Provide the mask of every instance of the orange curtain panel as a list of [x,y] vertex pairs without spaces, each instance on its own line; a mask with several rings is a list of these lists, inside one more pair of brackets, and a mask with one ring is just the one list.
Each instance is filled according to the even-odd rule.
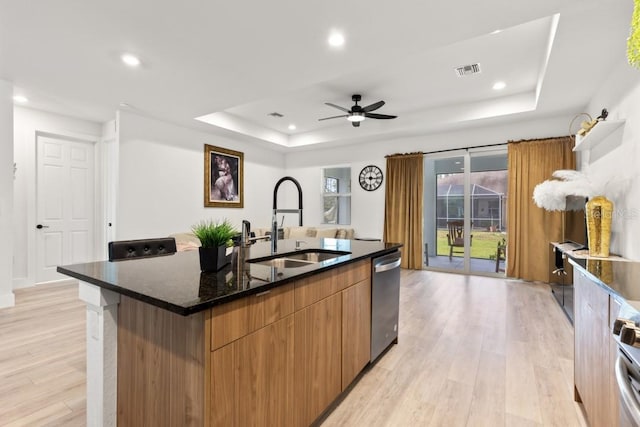
[[563,232],[562,218],[565,213],[557,211],[548,211],[535,205],[532,196],[534,187],[545,180],[550,179],[554,171],[562,169],[576,169],[576,158],[573,150],[574,142],[569,136],[563,137],[513,142],[508,143],[508,218],[509,236],[507,246],[507,276],[527,280],[549,282],[551,267],[550,263],[551,241],[561,241]]
[[386,166],[384,237],[385,242],[403,243],[401,268],[416,269],[422,269],[423,226],[423,153],[418,153],[388,156]]

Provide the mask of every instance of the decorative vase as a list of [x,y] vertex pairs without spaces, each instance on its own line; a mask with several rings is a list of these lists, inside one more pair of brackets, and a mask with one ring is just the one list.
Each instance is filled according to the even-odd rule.
[[608,257],[609,255],[612,214],[613,208],[613,203],[604,196],[596,196],[586,203],[585,213],[586,217],[589,253],[590,256],[599,257]]
[[227,250],[227,246],[220,246],[218,247],[208,248],[199,247],[199,253],[201,272],[214,272],[218,271],[230,263],[230,256],[226,255]]

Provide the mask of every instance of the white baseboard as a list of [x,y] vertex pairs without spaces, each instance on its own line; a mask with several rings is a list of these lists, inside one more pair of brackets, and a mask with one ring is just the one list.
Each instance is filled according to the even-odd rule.
[[13,293],[14,292],[10,292],[5,294],[0,294],[0,308],[12,307],[15,306],[15,297]]
[[66,278],[58,279],[49,281],[41,282],[36,283],[35,286],[38,286],[52,284],[73,283],[77,283],[78,279],[68,277]]

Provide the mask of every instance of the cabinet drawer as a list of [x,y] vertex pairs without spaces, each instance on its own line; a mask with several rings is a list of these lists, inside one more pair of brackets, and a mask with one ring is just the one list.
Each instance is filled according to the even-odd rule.
[[290,284],[271,289],[268,294],[263,294],[262,297],[264,320],[264,324],[265,326],[275,322],[293,313],[294,311],[294,284],[290,282]]
[[366,259],[368,260],[361,261],[342,267],[338,269],[337,287],[339,291],[371,277],[371,259]]
[[211,344],[212,351],[246,335],[278,320],[292,313],[294,306],[293,284],[288,284],[230,302],[212,309]]
[[340,269],[333,269],[295,282],[295,311],[299,310],[323,299],[334,294],[338,291],[337,286],[337,273]]

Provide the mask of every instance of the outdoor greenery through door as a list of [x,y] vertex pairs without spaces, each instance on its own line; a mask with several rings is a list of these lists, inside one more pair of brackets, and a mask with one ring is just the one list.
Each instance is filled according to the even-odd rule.
[[[462,152],[458,155],[442,155],[431,158],[425,157],[425,203],[431,202],[431,209],[425,209],[425,252],[429,251],[424,260],[428,267],[469,272],[499,273],[504,271],[505,249],[507,238],[507,186],[508,182],[506,154],[506,149],[492,152],[470,153]],[[455,242],[455,249],[451,251],[451,241],[448,237],[450,224],[457,222],[461,223],[466,220],[462,241]]]

